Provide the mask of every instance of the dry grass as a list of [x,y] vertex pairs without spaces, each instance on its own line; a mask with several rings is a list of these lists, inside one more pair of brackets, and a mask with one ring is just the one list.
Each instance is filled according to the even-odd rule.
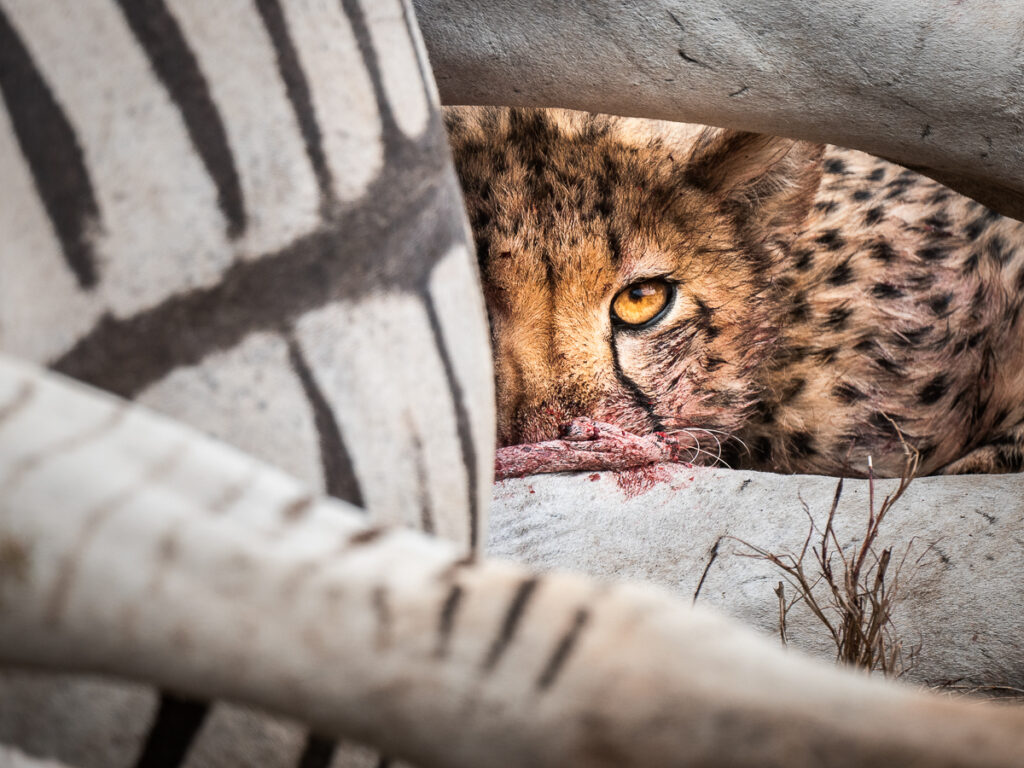
[[[795,605],[803,603],[830,634],[835,646],[837,662],[896,678],[913,669],[921,645],[906,645],[893,623],[893,610],[913,572],[902,578],[914,541],[910,542],[898,560],[894,560],[892,546],[876,551],[876,544],[880,528],[888,513],[904,493],[917,473],[918,454],[905,444],[906,461],[898,487],[884,498],[876,511],[875,480],[870,460],[868,475],[869,501],[868,518],[864,532],[850,554],[845,553],[834,530],[834,518],[843,490],[843,480],[838,481],[824,528],[819,528],[802,498],[801,503],[810,521],[808,534],[799,553],[778,555],[739,539],[734,539],[754,552],[750,556],[766,560],[781,570],[784,578],[775,589],[778,605],[778,631],[783,645],[788,642],[787,617]],[[915,572],[928,550],[913,564]]]

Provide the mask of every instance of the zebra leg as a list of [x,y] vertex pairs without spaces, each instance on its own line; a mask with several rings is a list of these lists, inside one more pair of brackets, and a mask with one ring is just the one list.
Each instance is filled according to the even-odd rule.
[[[202,429],[366,510],[371,519],[413,525],[473,548],[482,539],[492,470],[493,416],[486,324],[459,194],[415,22],[402,0],[340,0],[323,4],[288,0],[62,0],[41,4],[0,0],[0,243],[0,348],[139,402]],[[106,687],[70,691],[69,684],[8,672],[0,676],[0,736],[91,766],[219,766],[258,761],[265,766],[326,766],[333,758],[319,740],[219,704],[212,708],[139,690],[117,693]]]
[[350,735],[425,765],[457,768],[730,765],[741,766],[1017,766],[1024,745],[1024,711],[930,696],[805,659],[710,612],[691,608],[651,586],[602,584],[568,574],[537,575],[518,565],[465,557],[457,546],[399,527],[370,526],[349,504],[307,493],[298,482],[258,461],[140,408],[8,361],[0,363],[0,536],[4,553],[0,575],[0,656],[17,664],[92,672],[152,682],[186,696],[223,698],[259,706],[312,723],[321,733]]

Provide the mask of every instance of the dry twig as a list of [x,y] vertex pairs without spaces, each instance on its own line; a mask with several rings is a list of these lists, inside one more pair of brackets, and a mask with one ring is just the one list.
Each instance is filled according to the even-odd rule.
[[[752,556],[766,560],[780,569],[795,595],[787,600],[784,584],[781,580],[775,590],[779,606],[779,634],[784,645],[788,642],[787,619],[790,609],[802,602],[829,632],[835,645],[837,662],[899,678],[913,667],[921,646],[905,646],[893,623],[893,610],[904,584],[901,577],[914,541],[910,542],[899,561],[894,561],[892,546],[876,552],[875,546],[880,528],[887,514],[907,489],[918,468],[918,453],[904,443],[906,461],[898,487],[875,508],[874,476],[870,458],[868,464],[869,510],[865,532],[851,554],[844,553],[834,529],[835,514],[843,491],[843,481],[839,479],[824,527],[819,530],[806,503],[799,499],[811,523],[800,553],[779,555],[741,540],[734,539],[754,552]],[[814,590],[823,582],[828,596],[821,600]],[[810,552],[817,575],[809,573],[807,556]],[[920,567],[924,554],[914,564]]]

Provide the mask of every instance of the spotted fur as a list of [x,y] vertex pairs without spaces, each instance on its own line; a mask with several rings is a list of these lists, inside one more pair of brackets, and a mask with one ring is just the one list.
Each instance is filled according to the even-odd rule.
[[[567,419],[585,415],[641,433],[706,428],[702,446],[717,455],[712,436],[730,436],[726,458],[741,467],[790,472],[864,474],[871,456],[877,474],[899,474],[904,464],[902,439],[921,454],[921,471],[1016,471],[1022,468],[1019,432],[1024,418],[1024,338],[1020,327],[1024,282],[1024,226],[911,171],[856,151],[723,130],[559,111],[453,108],[446,117],[476,239],[495,351],[501,444],[552,439]],[[676,299],[663,318],[647,329],[616,328],[608,308],[620,289],[651,276],[676,283]]]

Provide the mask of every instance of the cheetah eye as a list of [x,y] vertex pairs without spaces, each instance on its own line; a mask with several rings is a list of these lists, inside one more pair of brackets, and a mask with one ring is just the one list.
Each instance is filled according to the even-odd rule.
[[664,279],[650,279],[630,285],[617,294],[612,303],[612,320],[633,328],[646,327],[656,322],[666,311],[675,295],[675,286]]

